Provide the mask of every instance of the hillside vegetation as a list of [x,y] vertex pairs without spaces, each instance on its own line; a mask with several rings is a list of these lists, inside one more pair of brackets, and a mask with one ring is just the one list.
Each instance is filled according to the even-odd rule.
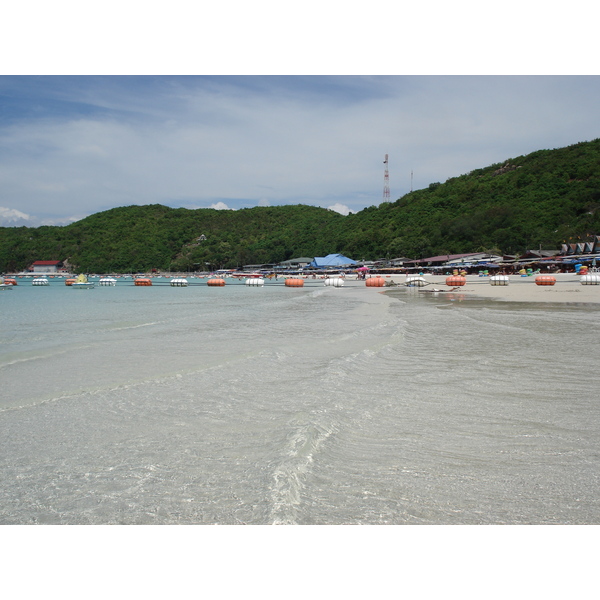
[[358,260],[401,257],[420,258],[425,256],[491,250],[513,255],[532,248],[556,249],[564,241],[585,239],[592,234],[600,234],[600,139],[553,150],[542,150],[468,173],[408,194],[394,202],[373,206],[346,217],[327,209],[304,205],[253,208],[233,211],[173,209],[161,205],[129,206],[104,211],[67,226],[0,228],[0,272],[24,270],[35,260],[67,260],[74,270],[90,272],[134,272],[151,270],[201,270],[241,266],[245,264],[274,263],[300,256],[319,256],[339,252]]

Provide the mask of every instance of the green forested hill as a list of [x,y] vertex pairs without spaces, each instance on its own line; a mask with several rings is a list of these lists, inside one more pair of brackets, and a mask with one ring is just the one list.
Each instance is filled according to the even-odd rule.
[[539,151],[471,172],[408,194],[395,201],[345,216],[326,209],[304,205],[261,207],[232,211],[174,209],[159,205],[121,207],[98,213],[65,227],[0,228],[0,272],[22,270],[36,260],[67,260],[78,271],[101,272],[147,271],[151,268],[181,270],[240,266],[247,264],[278,262],[299,256],[317,256],[340,252],[356,259],[392,258],[402,256],[416,258],[439,254],[492,250],[513,254],[532,248],[556,249],[562,241],[581,239],[600,232],[600,139],[559,149]]
[[509,255],[541,246],[555,250],[562,241],[600,232],[600,139],[555,150],[542,150],[452,178],[442,184],[434,183],[427,188],[407,195],[395,202],[362,212],[352,218],[364,230],[385,231],[378,236],[387,245],[383,250],[386,254],[416,257],[438,254],[469,252],[495,248]]
[[331,236],[326,233],[345,218],[341,215],[325,209],[302,205],[245,209],[237,211],[206,209],[173,209],[158,204],[117,208],[92,215],[66,227],[0,228],[0,271],[22,270],[36,260],[67,260],[77,271],[96,272],[121,272],[146,271],[152,268],[178,270],[204,270],[207,262],[212,269],[253,263],[278,262],[294,256],[303,256],[329,252]]

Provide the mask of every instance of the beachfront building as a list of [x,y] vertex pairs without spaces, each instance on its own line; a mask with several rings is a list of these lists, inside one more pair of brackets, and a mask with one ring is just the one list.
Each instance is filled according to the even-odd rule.
[[[273,270],[276,266],[272,263],[263,263],[259,264],[251,264],[245,265],[241,268],[240,272],[250,272],[269,271]],[[225,271],[233,271],[232,269]]]
[[474,267],[493,266],[501,263],[504,257],[487,253],[479,252],[480,253],[447,254],[424,258],[419,260],[405,261],[402,265],[408,268],[420,269],[424,268],[433,269],[464,269]]
[[312,262],[313,258],[311,257],[301,257],[297,258],[291,259],[281,262],[278,266],[282,268],[297,269],[303,268],[307,266]]
[[397,258],[391,259],[388,264],[392,267],[401,267],[407,262],[412,260],[406,257],[399,257]]
[[46,261],[40,260],[36,261],[31,265],[29,270],[35,273],[57,273],[62,266],[62,261]]
[[587,241],[578,241],[575,243],[567,243],[563,242],[560,253],[561,255],[570,256],[574,255],[579,256],[593,254],[600,254],[600,236],[596,235],[590,237]]
[[316,268],[343,267],[351,268],[352,267],[357,266],[357,262],[340,254],[330,254],[324,257],[314,257],[309,266]]

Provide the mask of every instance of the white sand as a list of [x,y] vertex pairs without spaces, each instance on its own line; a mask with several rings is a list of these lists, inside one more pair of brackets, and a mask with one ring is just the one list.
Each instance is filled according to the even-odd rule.
[[[516,275],[509,276],[509,286],[494,286],[490,284],[490,278],[473,275],[466,276],[466,284],[452,293],[468,296],[491,298],[505,301],[524,302],[575,303],[600,303],[600,285],[582,285],[580,276],[573,273],[555,274],[556,282],[554,286],[540,286],[535,283],[535,276],[523,277]],[[447,276],[426,275],[422,277],[430,284],[420,288],[408,288],[416,293],[433,292],[434,289],[443,290],[447,293],[451,288],[445,284]],[[392,280],[404,287],[405,276],[392,276],[384,278],[388,281]],[[384,290],[390,290],[395,288],[385,287]]]

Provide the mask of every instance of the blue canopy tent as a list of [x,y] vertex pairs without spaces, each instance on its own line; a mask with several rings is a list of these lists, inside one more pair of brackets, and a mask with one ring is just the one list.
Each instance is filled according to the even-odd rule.
[[340,254],[330,254],[324,257],[314,257],[313,261],[310,263],[309,267],[321,268],[332,267],[337,267],[352,266],[357,264],[357,262],[351,259]]

